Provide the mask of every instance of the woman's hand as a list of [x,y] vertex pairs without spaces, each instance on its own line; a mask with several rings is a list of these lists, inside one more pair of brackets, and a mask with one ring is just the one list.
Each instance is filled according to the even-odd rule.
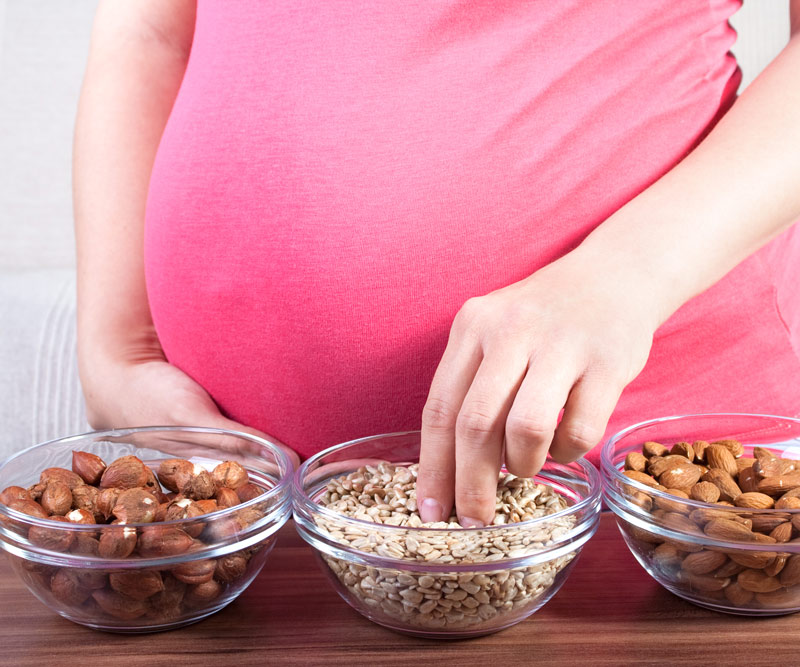
[[422,419],[422,440],[417,491],[423,521],[440,521],[448,517],[454,501],[461,524],[468,527],[490,524],[494,516],[497,475],[504,459],[511,474],[527,477],[538,473],[549,450],[555,460],[566,463],[582,456],[600,441],[623,388],[640,372],[646,361],[660,316],[642,281],[634,285],[620,271],[600,269],[574,251],[518,283],[466,302],[455,318],[445,352],[434,377]]
[[[127,427],[175,425],[182,426],[200,426],[240,431],[275,441],[270,436],[225,417],[206,391],[187,375],[164,359],[157,342],[154,338],[150,343],[134,351],[129,350],[113,360],[82,359],[82,378],[90,425],[96,429],[111,429]],[[281,444],[297,468],[300,457],[292,450]],[[232,451],[241,441],[231,440]],[[225,449],[225,440],[216,444]]]

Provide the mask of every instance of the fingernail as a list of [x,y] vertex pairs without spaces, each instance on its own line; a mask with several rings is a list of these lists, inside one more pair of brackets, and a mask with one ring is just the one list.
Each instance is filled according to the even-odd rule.
[[467,528],[482,528],[486,525],[480,520],[469,517],[460,517],[460,523],[462,527]]
[[443,507],[439,502],[432,498],[425,498],[419,507],[420,517],[424,523],[433,522],[437,522],[444,521],[444,511]]

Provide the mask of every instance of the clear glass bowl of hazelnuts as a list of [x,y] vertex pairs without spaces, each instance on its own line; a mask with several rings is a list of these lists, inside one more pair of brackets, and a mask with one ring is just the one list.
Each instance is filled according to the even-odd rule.
[[7,552],[13,568],[35,596],[66,619],[93,628],[117,632],[149,632],[170,629],[198,621],[230,604],[253,580],[264,566],[277,532],[290,516],[292,462],[278,444],[244,433],[197,427],[149,427],[83,434],[36,445],[9,458],[0,467],[0,548]]

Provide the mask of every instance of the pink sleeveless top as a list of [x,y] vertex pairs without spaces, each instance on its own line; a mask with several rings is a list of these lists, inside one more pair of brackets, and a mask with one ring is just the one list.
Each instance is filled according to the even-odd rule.
[[[728,50],[736,37],[727,22],[741,0],[539,0],[376,2],[370,0],[273,2],[200,0],[194,42],[188,68],[159,150],[151,181],[146,224],[146,274],[152,314],[167,358],[206,388],[226,415],[281,439],[304,455],[355,437],[419,427],[422,409],[454,315],[466,299],[518,281],[576,246],[596,225],[678,162],[733,100],[740,73]],[[679,311],[658,331],[648,365],[623,395],[608,431],[655,416],[709,411],[754,411],[792,415],[800,414],[800,308],[791,290],[800,283],[800,238],[796,230],[777,240]]]

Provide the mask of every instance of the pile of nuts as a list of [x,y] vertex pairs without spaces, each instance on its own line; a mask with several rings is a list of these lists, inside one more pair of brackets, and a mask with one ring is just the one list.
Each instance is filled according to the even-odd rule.
[[[630,452],[625,459],[625,477],[665,493],[671,497],[657,497],[627,484],[623,490],[629,499],[648,512],[664,527],[684,533],[753,546],[763,543],[765,550],[723,549],[685,541],[669,540],[631,525],[626,525],[625,529],[638,551],[674,585],[691,595],[728,602],[732,607],[778,609],[800,606],[800,554],[782,553],[775,548],[777,544],[800,541],[800,514],[790,511],[800,509],[800,461],[780,458],[766,448],[756,447],[748,457],[740,441],[730,439],[717,441],[678,442],[669,448],[657,442],[645,442],[641,452]],[[708,506],[699,508],[685,503],[688,498]]]
[[[108,465],[92,452],[73,451],[72,470],[54,467],[43,470],[38,481],[27,489],[13,485],[0,492],[0,502],[20,513],[70,524],[94,525],[98,530],[67,530],[8,521],[13,531],[26,532],[29,544],[45,550],[111,560],[127,560],[171,557],[195,552],[239,532],[264,516],[264,508],[249,506],[220,520],[209,521],[205,515],[261,496],[265,490],[250,482],[247,470],[234,460],[220,463],[211,471],[184,459],[160,460],[157,474],[136,456],[122,456]],[[187,559],[172,567],[96,569],[72,567],[56,567],[15,557],[11,559],[28,584],[56,601],[57,606],[94,621],[105,616],[113,622],[143,619],[149,624],[170,623],[197,609],[212,604],[247,574],[250,558],[269,542],[265,542],[218,558]],[[179,525],[160,522],[204,517]]]
[[[575,557],[573,552],[536,565],[500,570],[485,567],[470,571],[447,571],[442,565],[485,564],[534,554],[548,548],[575,525],[574,516],[560,517],[533,527],[517,528],[514,523],[547,516],[566,508],[568,502],[550,487],[504,473],[499,477],[493,529],[464,531],[454,515],[447,522],[423,523],[417,511],[416,500],[417,465],[403,466],[382,462],[361,467],[353,473],[331,480],[318,503],[343,515],[395,528],[372,530],[318,516],[317,524],[332,540],[366,553],[407,562],[409,567],[372,567],[329,556],[324,557],[335,576],[364,607],[367,614],[390,624],[445,631],[476,627],[483,623],[499,624],[506,615],[524,614],[554,583],[556,576]],[[436,531],[416,531],[419,527],[441,529]]]

